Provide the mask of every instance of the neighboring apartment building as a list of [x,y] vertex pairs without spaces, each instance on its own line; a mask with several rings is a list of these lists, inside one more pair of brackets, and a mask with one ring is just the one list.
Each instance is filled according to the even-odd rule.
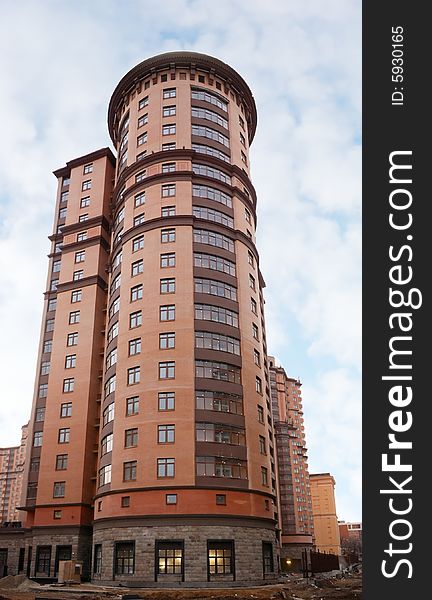
[[301,389],[301,382],[297,379],[288,377],[283,367],[277,366],[273,357],[269,357],[269,363],[272,405],[276,448],[277,455],[281,534],[281,566],[283,570],[293,570],[301,567],[301,555],[303,548],[313,548],[314,530],[304,422]]
[[342,554],[346,559],[349,564],[363,560],[362,559],[362,522],[352,522],[338,521],[341,544],[341,550]]
[[310,474],[313,517],[314,521],[315,541],[318,551],[341,555],[341,545],[338,521],[336,511],[336,506],[334,490],[335,485],[335,481],[333,477],[330,473]]
[[254,137],[258,117],[252,93],[240,75],[220,60],[196,53],[172,52],[148,59],[130,70],[117,85],[109,104],[108,127],[118,158],[105,148],[73,160],[55,172],[58,188],[32,415],[24,507],[27,515],[25,540],[15,552],[22,570],[32,577],[56,577],[60,560],[74,558],[82,561],[84,576],[103,582],[224,585],[232,581],[247,583],[273,578],[278,571],[279,551],[275,456],[264,318],[263,285],[255,239],[257,197],[249,173],[249,147]]
[[26,452],[28,432],[28,424],[21,427],[21,441],[19,446],[6,448],[0,448],[0,526],[15,524],[20,521],[20,513],[17,508],[20,504],[21,500],[24,470],[24,465]]

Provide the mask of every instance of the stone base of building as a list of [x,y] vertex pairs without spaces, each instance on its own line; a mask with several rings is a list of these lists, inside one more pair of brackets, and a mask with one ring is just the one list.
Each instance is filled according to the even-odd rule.
[[277,578],[279,569],[279,553],[274,530],[260,520],[252,520],[240,524],[241,519],[203,519],[179,518],[177,523],[166,523],[167,520],[120,520],[116,523],[114,519],[95,523],[93,536],[94,556],[99,558],[93,561],[92,581],[110,584],[167,587],[208,587],[257,584],[273,581]]
[[288,572],[302,572],[302,552],[306,549],[313,549],[314,545],[311,536],[304,536],[303,540],[298,538],[303,537],[299,535],[297,536],[283,536],[280,553],[281,567],[281,571],[285,573]]
[[16,530],[0,537],[0,548],[7,548],[6,565],[9,576],[21,573],[39,581],[57,581],[60,560],[75,560],[82,567],[82,580],[102,584],[136,587],[231,587],[272,583],[278,579],[280,568],[279,546],[273,524],[260,519],[223,518],[223,519],[179,517],[175,520],[139,518],[102,520],[95,523],[93,528],[63,527],[46,527]]

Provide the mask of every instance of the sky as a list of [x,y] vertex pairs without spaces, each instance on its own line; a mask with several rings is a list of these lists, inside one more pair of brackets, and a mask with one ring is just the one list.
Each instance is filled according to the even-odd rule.
[[359,0],[216,0],[163,0],[91,0],[39,0],[14,2],[0,0],[0,106],[2,141],[0,148],[0,361],[0,446],[18,445],[21,425],[28,421],[32,399],[45,284],[55,204],[56,179],[51,172],[74,158],[110,144],[106,123],[108,101],[119,80],[132,66],[153,55],[167,51],[188,50],[210,54],[228,63],[242,75],[253,91],[258,111],[258,128],[251,150],[251,173],[258,197],[258,242],[261,269],[265,280],[266,318],[268,350],[291,376],[301,378],[310,472],[331,472],[335,478],[338,518],[346,520],[361,519],[361,42],[361,4]]

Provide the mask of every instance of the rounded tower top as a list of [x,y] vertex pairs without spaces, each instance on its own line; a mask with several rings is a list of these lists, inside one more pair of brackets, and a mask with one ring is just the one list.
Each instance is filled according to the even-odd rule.
[[138,84],[147,77],[155,77],[159,71],[173,70],[177,68],[185,68],[191,71],[204,72],[217,76],[224,81],[225,92],[232,91],[235,95],[238,102],[244,102],[249,129],[249,142],[252,142],[257,127],[257,111],[252,92],[243,78],[229,65],[214,57],[202,53],[181,51],[160,54],[147,59],[135,66],[120,80],[111,97],[108,110],[108,128],[111,139],[115,144],[116,132],[115,134],[116,115],[121,108],[123,101],[127,100],[128,95],[133,92]]

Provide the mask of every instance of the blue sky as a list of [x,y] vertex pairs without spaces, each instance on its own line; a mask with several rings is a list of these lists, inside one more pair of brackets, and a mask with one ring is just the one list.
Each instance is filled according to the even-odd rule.
[[258,194],[258,239],[262,271],[267,284],[265,292],[269,350],[291,375],[302,379],[307,440],[311,472],[329,471],[335,476],[338,517],[349,521],[361,518],[361,371],[360,303],[361,293],[361,170],[360,147],[361,121],[361,2],[350,0],[267,0],[217,0],[165,0],[162,4],[141,0],[113,1],[22,0],[18,3],[1,1],[2,17],[0,26],[1,74],[0,113],[3,117],[0,157],[0,266],[3,283],[0,293],[2,399],[0,410],[0,446],[16,444],[30,411],[49,246],[47,236],[51,233],[56,186],[52,171],[72,158],[110,144],[105,120],[109,98],[120,77],[137,63],[156,53],[181,49],[211,54],[230,64],[246,79],[254,94],[258,110],[258,128],[251,152],[252,178]]

